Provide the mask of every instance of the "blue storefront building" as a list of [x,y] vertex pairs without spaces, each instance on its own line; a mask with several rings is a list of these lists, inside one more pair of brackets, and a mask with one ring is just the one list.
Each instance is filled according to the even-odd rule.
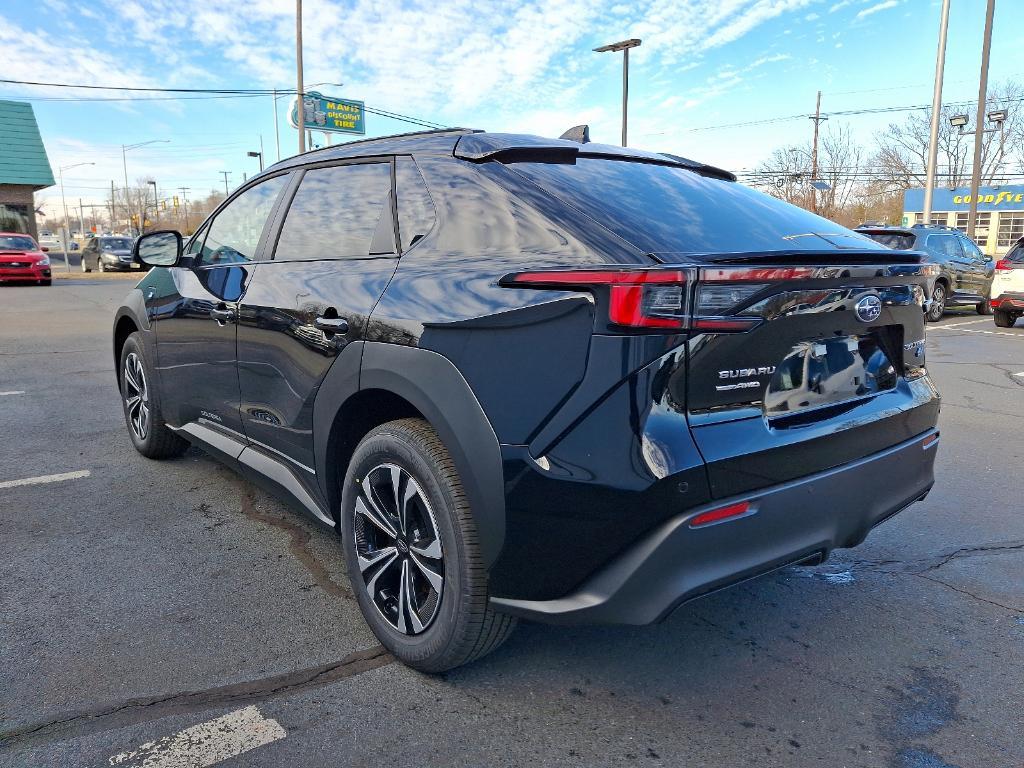
[[[975,231],[975,239],[982,251],[993,256],[1004,255],[1024,234],[1024,185],[1006,185],[995,187],[980,187],[978,198],[978,214]],[[971,198],[969,188],[935,189],[933,195],[931,223],[945,225],[966,232]],[[906,227],[923,221],[924,188],[906,190],[904,194],[903,223]]]

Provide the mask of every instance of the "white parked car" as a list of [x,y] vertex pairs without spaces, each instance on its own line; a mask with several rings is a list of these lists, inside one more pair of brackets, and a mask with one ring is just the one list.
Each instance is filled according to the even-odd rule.
[[996,263],[991,292],[991,301],[995,324],[1000,327],[1012,327],[1024,313],[1024,238],[1021,238],[1007,254]]

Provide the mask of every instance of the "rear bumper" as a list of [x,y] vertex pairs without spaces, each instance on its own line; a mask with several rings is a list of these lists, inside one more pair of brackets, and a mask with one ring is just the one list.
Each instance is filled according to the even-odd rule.
[[1024,293],[1016,292],[1006,292],[991,300],[992,307],[1005,310],[1024,311]]
[[[589,623],[646,624],[663,618],[682,602],[790,564],[827,555],[833,549],[858,545],[873,527],[926,495],[934,483],[933,466],[939,434],[933,428],[903,443],[851,463],[750,494],[713,502],[670,519],[615,558],[570,595],[551,600],[490,599],[495,609],[539,621],[564,624]],[[751,513],[698,528],[689,528],[689,522],[700,513],[744,501],[750,502]]]

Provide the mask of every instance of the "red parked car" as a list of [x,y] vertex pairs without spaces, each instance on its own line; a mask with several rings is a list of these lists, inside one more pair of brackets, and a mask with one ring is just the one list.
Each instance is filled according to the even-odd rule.
[[45,248],[39,246],[31,236],[22,233],[0,232],[0,283],[17,282],[25,283],[30,282],[42,285],[51,285],[52,279],[50,261]]

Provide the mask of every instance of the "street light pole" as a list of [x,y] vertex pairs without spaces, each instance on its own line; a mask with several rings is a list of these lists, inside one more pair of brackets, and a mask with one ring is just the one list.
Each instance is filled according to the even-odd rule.
[[950,0],[944,0],[941,12],[939,37],[934,84],[926,181],[924,197],[923,223],[930,224],[933,195],[935,184],[938,143],[938,133],[941,107],[945,57]]
[[978,108],[976,122],[969,215],[968,222],[968,236],[973,240],[975,236],[975,228],[977,216],[977,200],[979,191],[981,172],[982,140],[984,132],[985,107],[992,31],[995,0],[987,0],[982,58],[979,87]]
[[132,216],[131,208],[130,193],[126,161],[126,151],[157,143],[169,143],[171,140],[151,140],[130,145],[122,145],[122,152],[125,187],[126,206],[128,217],[128,222],[129,236],[132,232],[131,216]]
[[296,0],[296,54],[297,76],[297,115],[299,144],[298,148],[300,155],[306,151],[306,145],[303,94],[303,59],[302,26],[302,0]]
[[593,52],[623,52],[623,74],[622,97],[622,118],[621,143],[624,148],[627,144],[628,97],[629,49],[640,46],[642,42],[640,39],[634,38],[595,48]]
[[59,167],[59,176],[61,193],[62,205],[64,215],[62,243],[63,257],[65,263],[66,271],[70,273],[70,267],[68,257],[68,241],[70,234],[68,227],[68,215],[63,180],[63,170],[67,170],[73,168],[88,165],[96,165],[93,161],[73,164],[68,166]]
[[[159,206],[157,188],[157,183],[155,180],[151,180],[147,183],[153,187],[154,195],[154,219],[158,218],[158,208]],[[145,219],[144,208],[140,219],[140,234],[141,234]]]

